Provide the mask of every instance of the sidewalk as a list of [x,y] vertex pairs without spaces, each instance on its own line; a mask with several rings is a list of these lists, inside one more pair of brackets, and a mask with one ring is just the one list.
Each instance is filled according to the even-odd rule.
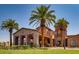
[[[50,47],[47,49],[64,49],[64,47]],[[79,50],[79,48],[70,48],[66,47],[66,50]]]

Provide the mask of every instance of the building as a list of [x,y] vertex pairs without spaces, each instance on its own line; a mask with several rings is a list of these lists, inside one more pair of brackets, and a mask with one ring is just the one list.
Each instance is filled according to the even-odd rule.
[[[34,47],[35,46],[41,47],[41,42],[42,44],[41,39],[41,28],[39,27],[37,28],[35,29],[37,30],[34,29],[22,28],[13,34],[13,44],[16,45],[31,45],[31,43]],[[49,47],[50,45],[53,46],[53,44],[52,44],[54,40],[54,31],[53,31],[50,29],[46,27],[45,26],[44,33],[44,39],[45,47]]]
[[13,36],[13,44],[16,45],[34,45],[39,46],[39,32],[37,30],[25,28],[21,28],[21,29],[14,33]]
[[[67,30],[62,30],[61,32],[60,28],[55,29],[55,31],[52,30],[47,27],[44,27],[44,46],[47,47],[63,47],[65,45],[67,47],[79,47],[79,35],[67,35]],[[41,43],[42,45],[41,34],[41,27],[39,27],[35,29],[22,28],[13,34],[13,44],[16,45],[28,45],[32,46],[41,47],[42,46]]]
[[68,45],[66,46],[71,47],[79,47],[79,34],[75,35],[68,35],[67,42]]

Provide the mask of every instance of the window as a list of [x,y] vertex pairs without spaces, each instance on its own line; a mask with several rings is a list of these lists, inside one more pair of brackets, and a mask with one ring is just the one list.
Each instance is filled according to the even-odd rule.
[[71,46],[73,47],[77,47],[77,41],[75,40],[71,40]]

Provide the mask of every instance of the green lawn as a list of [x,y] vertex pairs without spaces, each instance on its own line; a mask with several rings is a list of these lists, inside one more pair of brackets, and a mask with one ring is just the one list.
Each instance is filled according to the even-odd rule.
[[79,50],[69,50],[57,49],[32,49],[20,50],[8,50],[0,49],[0,54],[79,54]]

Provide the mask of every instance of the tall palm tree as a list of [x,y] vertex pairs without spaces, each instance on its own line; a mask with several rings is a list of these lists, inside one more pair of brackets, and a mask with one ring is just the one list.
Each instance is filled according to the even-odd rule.
[[66,21],[63,17],[62,19],[59,19],[55,25],[55,27],[58,27],[59,26],[63,29],[67,28],[69,23],[70,22]]
[[56,12],[53,10],[49,10],[50,6],[51,5],[45,6],[46,5],[42,5],[38,7],[37,6],[36,10],[34,10],[33,9],[32,14],[29,20],[31,22],[28,24],[32,24],[33,23],[37,25],[38,23],[40,25],[41,29],[42,42],[42,47],[44,47],[44,27],[50,25],[51,23],[52,25],[54,21],[55,23],[56,16],[52,13]]
[[[63,33],[62,35],[62,31],[66,31],[68,26],[69,22],[67,21],[63,18],[61,19],[59,19],[55,25],[55,28],[60,28],[61,34],[61,40],[63,40],[62,37]],[[64,50],[65,48],[65,39],[64,41]],[[62,41],[62,43],[63,43],[63,42]]]
[[13,29],[19,30],[18,29],[18,23],[15,22],[15,20],[10,19],[6,19],[8,20],[3,21],[1,25],[1,29],[4,30],[5,29],[9,31],[10,35],[10,47],[12,47],[12,37]]

